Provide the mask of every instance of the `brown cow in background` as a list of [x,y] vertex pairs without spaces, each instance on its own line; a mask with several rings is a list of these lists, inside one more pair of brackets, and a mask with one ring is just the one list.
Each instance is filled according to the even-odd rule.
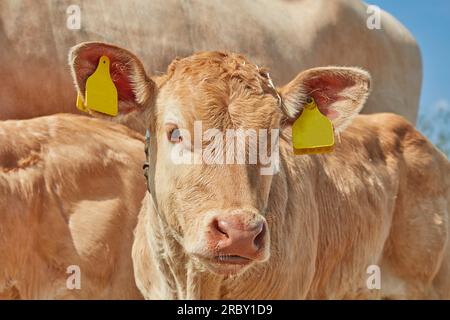
[[[145,190],[145,185],[141,169],[144,158],[142,136],[123,126],[96,119],[74,115],[59,114],[30,120],[0,122],[0,299],[138,299],[142,297],[136,287],[132,268],[131,251],[133,232]],[[66,285],[72,273],[70,266],[79,267],[80,289]]]
[[[145,68],[155,74],[164,72],[171,61],[177,56],[185,57],[197,51],[214,50],[237,52],[244,54],[258,64],[267,66],[276,85],[287,83],[300,70],[326,65],[359,66],[369,71],[372,75],[373,91],[363,111],[367,113],[388,111],[401,114],[414,124],[416,118],[421,87],[422,71],[419,48],[410,33],[394,18],[386,12],[381,11],[381,30],[367,28],[367,5],[358,0],[302,0],[292,1],[270,0],[254,1],[250,0],[228,1],[134,0],[125,2],[121,0],[65,0],[61,1],[3,0],[0,4],[0,72],[2,79],[0,90],[0,119],[20,119],[62,112],[75,112],[75,96],[66,63],[66,58],[69,48],[83,41],[104,41],[117,44],[127,48],[139,55]],[[73,4],[79,5],[81,12],[81,30],[70,30],[66,26],[69,15],[65,11]]]

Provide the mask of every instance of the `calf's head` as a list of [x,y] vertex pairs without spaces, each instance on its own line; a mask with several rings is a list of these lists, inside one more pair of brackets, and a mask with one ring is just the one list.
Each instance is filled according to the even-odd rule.
[[[361,109],[368,94],[370,78],[366,72],[356,68],[329,67],[312,69],[302,72],[286,86],[276,90],[267,72],[237,54],[216,52],[202,52],[183,59],[177,59],[169,66],[166,74],[156,77],[147,76],[142,65],[134,55],[123,49],[102,43],[85,43],[72,48],[69,58],[76,85],[82,97],[87,77],[93,73],[101,55],[107,55],[111,62],[110,72],[118,90],[119,102],[119,115],[114,118],[96,115],[123,123],[141,132],[149,129],[152,138],[149,150],[150,173],[149,179],[156,207],[169,228],[178,235],[184,252],[201,267],[219,274],[236,274],[254,264],[269,259],[271,245],[270,228],[265,217],[274,213],[271,206],[270,193],[277,192],[272,185],[273,174],[277,174],[278,130],[285,130],[289,137],[289,127],[301,112],[307,97],[314,97],[321,111],[331,119],[336,131],[342,130]],[[273,170],[268,173],[264,170],[269,166]]]

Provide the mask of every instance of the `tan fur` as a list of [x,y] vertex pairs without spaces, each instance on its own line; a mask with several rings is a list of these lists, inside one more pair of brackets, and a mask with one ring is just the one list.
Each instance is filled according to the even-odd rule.
[[[181,125],[190,128],[194,120],[203,119],[205,128],[216,127],[223,129],[232,127],[279,128],[287,116],[284,112],[266,74],[240,55],[215,52],[205,52],[172,63],[167,74],[151,80],[159,88],[134,120],[151,129],[150,164],[150,187],[154,192],[152,197],[147,193],[139,215],[132,252],[136,284],[145,298],[286,298],[449,298],[449,278],[448,216],[450,184],[448,160],[401,117],[389,114],[359,116],[340,134],[334,153],[327,155],[293,156],[289,126],[283,127],[280,143],[281,171],[273,176],[261,176],[256,165],[198,166],[175,166],[167,160],[170,147],[165,130],[164,117],[168,111],[179,109]],[[127,257],[132,240],[131,230],[143,191],[141,169],[143,146],[139,137],[120,126],[81,117],[58,115],[28,121],[6,122],[1,125],[15,139],[5,138],[1,150],[0,190],[5,193],[2,218],[1,257],[7,257],[0,279],[3,297],[57,297],[68,298],[136,296]],[[205,250],[209,244],[204,227],[214,210],[225,212],[239,208],[265,217],[270,234],[267,249],[270,254],[268,261],[254,263],[244,271],[232,276],[217,275],[191,253]],[[78,264],[85,270],[84,291],[68,293],[65,288],[66,264]],[[366,289],[367,265],[378,264],[382,272],[382,291]],[[354,100],[344,92],[339,95],[339,108],[353,107],[356,113],[365,101],[365,95]],[[360,75],[362,82],[351,82],[349,89],[368,88],[369,77],[357,69],[340,69],[345,76]],[[303,87],[292,83],[280,90],[285,101]],[[107,255],[103,251],[105,242],[115,252]],[[16,266],[33,265],[32,271]],[[98,212],[105,215],[95,219]],[[345,122],[334,122],[345,127]],[[27,124],[31,131],[22,129]]]
[[[142,297],[135,286],[130,253],[137,214],[146,188],[140,171],[143,159],[143,148],[142,137],[123,126],[81,116],[61,114],[29,120],[0,122],[0,298],[43,299],[137,299]],[[70,275],[65,272],[70,265],[79,265],[81,273],[81,290],[68,290],[65,282]]]
[[[204,128],[217,127],[221,129],[236,127],[270,128],[279,126],[283,115],[275,95],[265,87],[269,81],[261,76],[259,69],[241,56],[213,52],[199,54],[176,62],[169,68],[168,75],[160,82],[156,104],[145,111],[154,114],[155,124],[149,123],[152,133],[150,152],[150,179],[153,197],[147,193],[139,218],[133,250],[133,258],[137,285],[146,298],[156,299],[265,299],[420,298],[449,298],[450,278],[449,270],[448,219],[450,203],[450,165],[447,159],[404,119],[391,113],[357,117],[338,137],[334,152],[330,154],[293,156],[289,125],[283,128],[280,144],[281,171],[273,176],[260,176],[254,165],[173,165],[168,157],[171,146],[164,131],[163,114],[179,107],[183,126],[190,128],[194,120],[203,120]],[[270,233],[270,257],[268,261],[254,264],[248,269],[232,276],[217,275],[196,257],[197,250],[206,250],[208,243],[205,227],[212,211],[227,212],[237,208],[258,211],[267,221]],[[343,90],[337,97],[344,119],[359,111],[367,95],[369,78],[356,68],[340,71],[363,79],[350,83],[350,90]],[[381,269],[381,290],[369,290],[366,285],[369,265],[378,265]],[[281,90],[282,96],[288,97],[301,88],[295,81]],[[344,128],[347,123],[338,119],[334,124]],[[362,96],[354,85],[365,88]],[[323,71],[334,73],[333,68]]]
[[[381,30],[370,30],[367,26],[367,4],[358,0],[258,0],[223,1],[219,0],[195,1],[171,0],[129,0],[126,6],[122,0],[79,0],[75,3],[71,0],[52,1],[2,0],[0,4],[0,73],[4,80],[0,89],[0,119],[20,119],[62,112],[77,112],[75,105],[76,98],[71,79],[66,67],[67,48],[84,41],[101,41],[120,44],[138,55],[147,70],[159,74],[165,70],[175,56],[185,57],[199,51],[210,50],[223,50],[243,53],[255,63],[268,66],[275,84],[281,85],[293,79],[299,70],[328,65],[359,66],[369,71],[373,77],[374,89],[364,109],[364,113],[391,112],[401,114],[414,124],[418,109],[422,76],[421,56],[417,43],[405,27],[388,13],[381,11]],[[69,30],[66,26],[66,9],[74,3],[81,7],[81,30]]]

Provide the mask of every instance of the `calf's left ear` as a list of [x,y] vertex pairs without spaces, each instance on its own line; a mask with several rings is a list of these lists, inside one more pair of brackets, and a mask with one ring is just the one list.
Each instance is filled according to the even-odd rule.
[[280,91],[283,101],[283,110],[285,123],[293,123],[301,113],[308,97],[314,98],[320,111],[330,119],[334,127],[336,132],[342,131],[360,111],[365,103],[370,91],[370,84],[371,78],[368,72],[358,68],[348,67],[322,67],[307,70],[302,72],[292,81],[280,89]]

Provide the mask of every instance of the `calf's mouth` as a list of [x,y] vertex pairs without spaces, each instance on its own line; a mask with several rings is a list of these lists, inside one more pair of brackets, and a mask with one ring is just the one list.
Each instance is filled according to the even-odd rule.
[[252,262],[253,260],[242,256],[236,255],[218,255],[213,257],[213,259],[215,263],[222,264],[227,264],[242,265],[246,265]]

